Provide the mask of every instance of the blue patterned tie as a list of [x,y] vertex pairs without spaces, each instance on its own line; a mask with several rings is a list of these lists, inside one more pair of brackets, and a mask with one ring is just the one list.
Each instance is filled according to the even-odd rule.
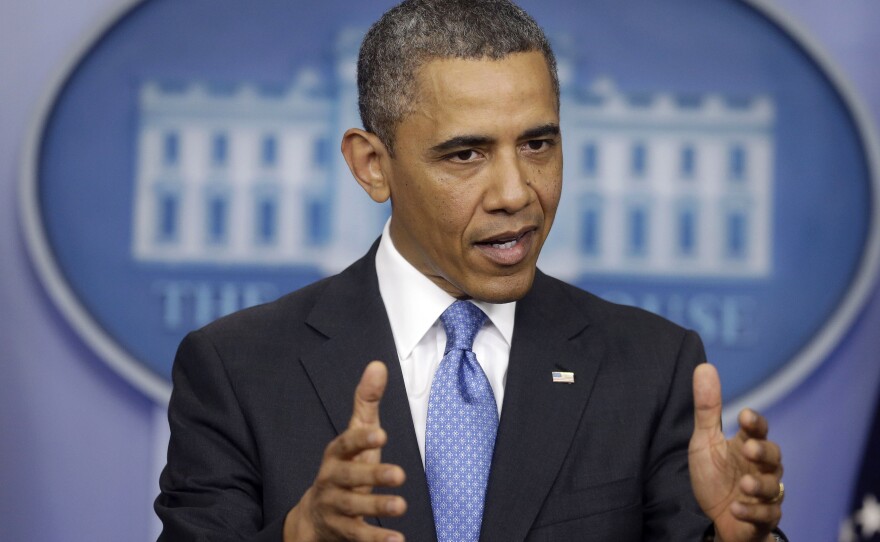
[[426,428],[425,455],[426,472],[437,534],[438,542],[477,542],[480,532],[486,488],[493,453],[498,421],[498,413],[493,391],[472,349],[473,340],[486,318],[486,314],[470,302],[456,301],[440,316],[447,335],[446,349],[431,386]]

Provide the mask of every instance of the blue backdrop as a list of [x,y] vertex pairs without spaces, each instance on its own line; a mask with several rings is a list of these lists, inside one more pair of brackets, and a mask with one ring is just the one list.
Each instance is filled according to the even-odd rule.
[[[43,109],[41,99],[75,51],[125,3],[107,0],[38,0],[2,7],[0,86],[0,270],[0,304],[8,308],[0,326],[0,540],[136,540],[156,537],[151,505],[164,446],[164,411],[107,367],[62,316],[46,292],[25,249],[17,199],[26,138]],[[785,447],[787,497],[783,527],[799,540],[836,540],[839,522],[845,516],[880,373],[876,352],[880,343],[880,301],[876,291],[824,364],[790,394],[766,408],[774,438]],[[880,36],[873,30],[880,19],[880,6],[872,0],[845,0],[838,2],[779,0],[773,3],[807,28],[821,49],[826,50],[869,107],[875,124],[880,116],[880,75],[876,75],[875,52],[880,49]],[[108,92],[99,111],[71,108],[85,135],[97,129],[118,96]],[[669,72],[679,81],[699,65],[657,61],[655,73],[644,73],[644,80],[655,82]],[[290,73],[292,66],[268,60],[262,65],[244,64],[241,76],[265,79],[273,73]],[[752,90],[747,81],[720,77],[716,87],[688,89],[701,92],[715,88]],[[55,160],[56,176],[83,174],[83,163]],[[615,69],[601,64],[611,55],[598,52],[587,64],[598,74]],[[237,50],[232,48],[204,66],[208,75]],[[661,17],[663,13],[630,12],[630,21]],[[146,57],[157,63],[175,47],[168,43],[168,51],[151,51]],[[59,246],[73,246],[62,239],[76,232],[61,228],[56,232]],[[109,316],[110,320],[128,317],[143,304],[134,299],[129,312]],[[637,89],[644,82],[633,76],[620,83]],[[568,31],[562,18],[540,22]],[[88,229],[90,209],[83,209],[81,223]],[[323,55],[327,44],[316,43],[314,55]],[[49,214],[46,221],[63,223],[64,216]],[[347,16],[359,21],[364,15],[352,10]],[[805,134],[788,134],[779,145]],[[83,154],[67,150],[70,156],[84,161]],[[693,10],[694,21],[699,22],[700,11]],[[842,158],[829,155],[828,164]],[[284,32],[284,24],[271,31]],[[377,10],[360,8],[369,15]]]

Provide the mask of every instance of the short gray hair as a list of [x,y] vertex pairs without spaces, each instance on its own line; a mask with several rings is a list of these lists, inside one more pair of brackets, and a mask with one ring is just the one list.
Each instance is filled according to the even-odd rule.
[[377,135],[393,156],[394,134],[397,126],[412,109],[416,96],[416,74],[423,65],[431,60],[449,58],[498,60],[519,52],[541,52],[547,62],[558,108],[559,100],[559,85],[555,56],[543,31],[523,9],[508,0],[407,0],[385,13],[367,32],[360,49],[357,70],[360,115],[365,129]]

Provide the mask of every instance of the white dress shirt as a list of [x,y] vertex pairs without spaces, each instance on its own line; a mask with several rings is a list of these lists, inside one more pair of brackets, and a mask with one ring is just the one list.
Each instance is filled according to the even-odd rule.
[[[409,263],[394,247],[389,230],[390,219],[385,225],[376,256],[376,267],[380,291],[390,322],[423,463],[425,454],[424,445],[429,398],[432,380],[443,356],[446,343],[446,334],[440,316],[456,299],[444,291]],[[471,300],[489,317],[474,339],[473,350],[493,390],[500,417],[512,338],[516,303],[494,304]]]

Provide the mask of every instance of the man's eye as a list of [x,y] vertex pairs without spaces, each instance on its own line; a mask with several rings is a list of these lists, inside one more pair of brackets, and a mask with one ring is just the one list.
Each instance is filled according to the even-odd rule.
[[544,149],[548,147],[551,143],[551,142],[547,140],[531,140],[526,143],[529,150],[534,151],[539,151]]
[[477,158],[477,153],[473,150],[469,149],[465,150],[459,151],[451,155],[454,160],[463,162],[472,160]]

